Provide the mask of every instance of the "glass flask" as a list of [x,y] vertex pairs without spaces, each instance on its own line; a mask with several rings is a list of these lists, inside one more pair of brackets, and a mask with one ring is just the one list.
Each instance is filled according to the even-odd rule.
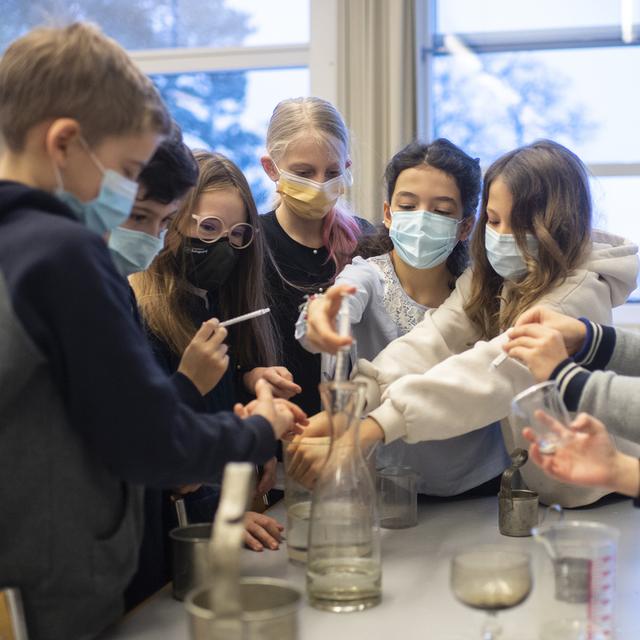
[[328,458],[321,471],[313,491],[307,562],[307,590],[310,603],[315,608],[337,612],[360,611],[379,604],[381,596],[380,534],[376,492],[371,476],[361,452],[359,440],[360,415],[364,402],[364,384],[334,381],[320,384],[320,390],[323,406],[328,415],[332,435]]

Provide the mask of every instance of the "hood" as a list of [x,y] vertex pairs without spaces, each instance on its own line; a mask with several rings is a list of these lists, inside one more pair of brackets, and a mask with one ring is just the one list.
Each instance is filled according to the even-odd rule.
[[58,215],[78,221],[71,210],[60,200],[52,194],[42,190],[33,188],[18,182],[0,180],[0,221],[8,212],[18,209],[32,209],[41,210],[51,214]]
[[611,300],[614,307],[623,304],[638,285],[637,280],[639,268],[638,251],[637,245],[619,236],[601,230],[592,230],[592,248],[583,268],[595,273],[608,284],[611,292]]

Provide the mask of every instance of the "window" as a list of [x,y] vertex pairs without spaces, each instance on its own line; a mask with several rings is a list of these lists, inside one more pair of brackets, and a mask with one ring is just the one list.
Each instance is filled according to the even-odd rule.
[[[594,224],[640,243],[640,225],[634,212],[640,199],[640,123],[635,106],[640,102],[640,87],[633,79],[633,70],[640,65],[640,0],[602,3],[598,0],[540,0],[518,3],[517,12],[509,0],[425,0],[422,43],[423,94],[430,96],[427,109],[423,109],[422,136],[445,136],[479,158],[484,168],[504,152],[542,137],[552,138],[574,150],[588,166],[593,176]],[[640,289],[632,296],[640,302]]]
[[274,106],[283,98],[309,94],[309,0],[164,0],[79,0],[67,3],[56,0],[5,0],[0,28],[0,51],[13,40],[38,24],[63,24],[76,20],[93,21],[129,51],[133,59],[155,82],[174,117],[182,127],[187,143],[195,147],[215,149],[229,156],[246,173],[260,212],[268,210],[274,187],[264,174],[259,162],[263,150],[267,124]]

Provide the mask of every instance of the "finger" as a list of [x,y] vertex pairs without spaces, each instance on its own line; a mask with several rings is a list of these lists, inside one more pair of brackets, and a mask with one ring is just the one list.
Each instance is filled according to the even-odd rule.
[[268,402],[273,404],[273,396],[272,391],[270,386],[264,379],[260,378],[257,382],[255,387],[256,397],[258,402]]
[[249,415],[247,411],[243,405],[239,403],[236,403],[233,408],[233,411],[235,415],[241,418],[245,418]]
[[192,339],[192,342],[205,342],[210,339],[213,334],[215,333],[219,326],[219,322],[217,318],[211,318],[203,323]]
[[540,324],[542,321],[542,313],[543,307],[534,307],[524,312],[517,320],[515,324],[515,327],[528,324]]
[[267,531],[277,542],[281,542],[281,533],[284,528],[278,521],[264,514],[256,513],[252,520],[253,522],[258,524],[263,529]]
[[522,434],[525,439],[532,443],[536,443],[536,439],[535,432],[529,427],[527,427],[522,430]]
[[227,338],[228,332],[225,327],[218,327],[215,332],[211,336],[208,341],[208,345],[215,348],[219,345]]
[[523,325],[518,325],[512,328],[508,332],[509,338],[513,340],[513,339],[526,336],[531,337],[543,337],[549,335],[549,333],[554,331],[554,330],[539,324],[525,324]]
[[296,423],[303,424],[308,424],[309,422],[307,415],[298,405],[294,403],[287,400],[279,399],[275,402],[278,404],[284,404],[287,408],[291,412]]
[[513,359],[520,361],[528,366],[531,361],[535,358],[536,351],[532,349],[523,347],[515,347],[506,353]]
[[279,548],[279,542],[263,527],[255,521],[251,521],[246,526],[246,530],[260,543],[266,547],[275,550]]
[[299,385],[292,381],[285,378],[279,374],[279,372],[272,370],[267,370],[263,377],[275,387],[279,390],[295,393],[299,393],[303,390]]
[[287,380],[292,381],[293,381],[293,374],[285,367],[281,366],[277,366],[272,368],[278,372],[280,376]]
[[264,547],[249,531],[245,530],[244,533],[244,544],[254,551],[258,552],[263,551]]
[[504,350],[508,353],[514,348],[521,347],[525,347],[529,349],[540,348],[541,342],[539,338],[535,338],[525,335],[511,340],[503,346]]
[[580,413],[572,423],[569,428],[573,431],[577,431],[588,434],[595,434],[602,431],[606,431],[606,428],[603,423],[586,413]]

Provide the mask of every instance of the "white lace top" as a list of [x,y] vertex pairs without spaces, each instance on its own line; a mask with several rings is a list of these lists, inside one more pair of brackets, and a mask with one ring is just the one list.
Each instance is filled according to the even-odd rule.
[[[497,476],[509,464],[498,423],[450,439],[409,444],[400,439],[378,449],[377,466],[408,465],[419,474],[418,489],[421,493],[443,496],[459,494]],[[336,278],[336,284],[347,284],[357,287],[356,293],[349,297],[351,327],[354,343],[351,352],[351,361],[355,363],[359,357],[372,361],[390,342],[412,330],[423,318],[428,309],[408,296],[398,281],[389,253],[366,260],[356,257]],[[332,379],[335,365],[335,357],[323,355],[323,379]],[[305,324],[301,314],[297,337],[307,349],[304,338]]]

